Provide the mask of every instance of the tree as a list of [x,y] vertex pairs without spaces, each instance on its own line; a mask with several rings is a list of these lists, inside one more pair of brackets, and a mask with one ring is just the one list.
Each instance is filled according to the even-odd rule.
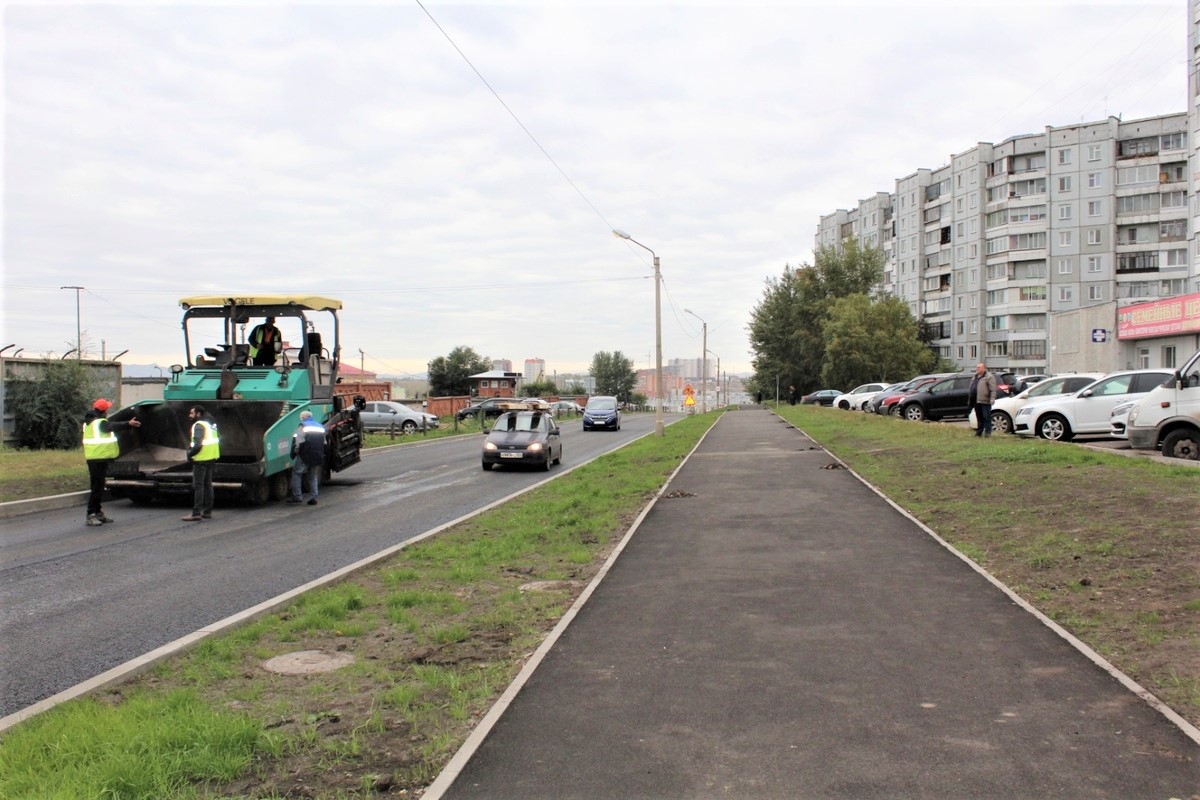
[[526,383],[522,386],[521,391],[522,396],[529,397],[543,397],[557,395],[558,390],[555,384],[552,380],[542,380]]
[[587,389],[581,382],[573,381],[560,391],[565,394],[571,396],[579,396],[587,394]]
[[63,360],[48,360],[39,378],[17,378],[10,375],[7,403],[14,417],[14,433],[18,446],[34,449],[74,449],[81,445],[83,416],[99,392],[94,377],[77,359]]
[[468,376],[490,370],[490,360],[477,354],[471,347],[457,346],[446,356],[440,356],[428,362],[429,396],[446,396],[469,395],[471,388]]
[[826,348],[821,376],[823,385],[849,388],[863,383],[893,381],[933,369],[937,360],[935,354],[920,341],[919,324],[912,315],[907,303],[893,296],[874,300],[860,293],[838,299],[833,305],[824,328]]
[[880,282],[885,257],[881,251],[871,248],[861,248],[855,238],[849,238],[840,250],[826,246],[816,251],[813,265],[796,268],[786,265],[781,278],[767,278],[762,300],[752,312],[748,330],[753,351],[754,384],[760,387],[795,385],[800,392],[819,388],[826,347],[824,328],[832,305],[840,298],[855,294],[866,295]]
[[614,396],[621,400],[628,401],[636,381],[636,374],[633,368],[633,360],[624,356],[621,351],[607,352],[601,351],[594,354],[589,371],[595,381],[597,394]]

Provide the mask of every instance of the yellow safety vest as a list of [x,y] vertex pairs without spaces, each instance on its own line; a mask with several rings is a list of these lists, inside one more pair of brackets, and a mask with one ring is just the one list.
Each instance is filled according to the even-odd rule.
[[220,454],[219,447],[219,438],[216,426],[204,421],[197,421],[193,427],[193,441],[194,437],[195,426],[201,426],[203,431],[201,449],[193,458],[192,461],[208,461],[217,460]]
[[84,424],[82,430],[82,440],[85,458],[87,460],[97,460],[116,459],[120,454],[118,441],[114,431],[103,432],[100,428],[103,418],[98,418]]

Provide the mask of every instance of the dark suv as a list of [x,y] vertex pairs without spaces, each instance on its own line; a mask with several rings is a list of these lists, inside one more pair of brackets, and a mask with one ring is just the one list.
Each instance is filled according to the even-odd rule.
[[615,396],[594,396],[589,398],[584,410],[582,427],[584,431],[603,429],[620,430],[620,405]]
[[972,407],[969,390],[974,374],[968,373],[945,378],[928,385],[921,390],[902,399],[899,405],[899,414],[902,418],[914,421],[937,420],[946,417],[967,417]]

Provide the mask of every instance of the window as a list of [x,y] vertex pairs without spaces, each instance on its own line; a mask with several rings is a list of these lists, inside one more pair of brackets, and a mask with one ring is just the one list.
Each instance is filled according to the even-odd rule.
[[1007,317],[1003,316],[992,316],[987,318],[987,330],[994,331],[1005,330]]
[[1175,346],[1163,346],[1161,354],[1161,366],[1165,368],[1169,368],[1173,369],[1177,367],[1177,355]]
[[1072,159],[1072,151],[1068,148],[1058,150],[1058,163],[1061,165],[1067,165],[1071,163]]
[[1160,222],[1159,231],[1159,236],[1160,240],[1181,240],[1186,238],[1187,230],[1187,225],[1186,220],[1172,220]]
[[1047,299],[1047,286],[1029,286],[1027,287],[1020,287],[1018,291],[1018,297],[1019,301],[1043,301]]
[[1088,217],[1099,217],[1102,213],[1102,201],[1098,200],[1089,201],[1087,205],[1088,213]]
[[1160,146],[1162,150],[1179,150],[1184,149],[1186,142],[1186,135],[1183,131],[1170,134],[1166,134],[1161,137]]
[[969,348],[970,358],[973,360],[978,357],[978,345],[970,345]]
[[1153,165],[1145,165],[1141,166],[1121,168],[1117,170],[1117,185],[1119,186],[1143,183],[1159,183],[1159,178],[1157,167]]
[[1059,207],[1058,220],[1070,220],[1072,217],[1072,206],[1069,204],[1064,204]]
[[[1149,348],[1137,348],[1135,357],[1138,369],[1150,369]],[[1128,390],[1128,384],[1121,387],[1119,391],[1105,392],[1108,394],[1125,394]],[[1125,376],[1127,382],[1134,376]],[[1100,394],[1100,386],[1094,394]]]
[[1073,231],[1068,230],[1059,232],[1059,245],[1063,247],[1069,247],[1073,246]]
[[1102,146],[1097,144],[1088,145],[1087,156],[1088,161],[1099,161],[1102,157]]
[[986,355],[989,357],[1003,357],[1008,355],[1008,349],[1006,340],[999,342],[990,342],[986,344]]
[[1186,267],[1188,263],[1186,248],[1166,250],[1166,266],[1171,267]]
[[977,320],[971,319],[969,326],[969,334],[973,335],[977,334]]
[[969,246],[969,256],[973,259],[978,257],[978,247],[977,243],[971,243]]
[[956,324],[956,334],[960,336],[964,334],[964,322],[960,320]]
[[1087,268],[1089,273],[1100,273],[1103,268],[1103,256],[1097,255],[1087,257]]
[[1006,303],[1006,294],[1007,290],[1003,289],[996,290],[987,291],[986,299],[989,306],[1002,304]]
[[987,265],[987,280],[1006,279],[1007,277],[1007,264],[1002,263],[998,264]]
[[1072,260],[1068,259],[1058,259],[1058,274],[1063,275],[1068,274],[1072,274],[1073,270]]
[[1104,285],[1091,285],[1089,288],[1089,300],[1094,301],[1103,301],[1105,298]]
[[1173,191],[1171,192],[1165,192],[1161,193],[1161,208],[1184,208],[1187,204],[1186,191]]
[[1046,352],[1046,344],[1045,340],[1016,340],[1012,342],[1011,352],[1014,359],[1044,359]]
[[1072,187],[1071,176],[1063,176],[1058,179],[1058,190],[1061,192],[1070,192]]
[[1159,207],[1159,198],[1157,194],[1141,194],[1128,196],[1118,197],[1116,210],[1117,214],[1148,213],[1156,212]]
[[1103,184],[1103,173],[1098,172],[1088,173],[1088,188],[1102,188]]
[[1101,229],[1095,228],[1088,230],[1088,245],[1097,245],[1102,244],[1102,234]]

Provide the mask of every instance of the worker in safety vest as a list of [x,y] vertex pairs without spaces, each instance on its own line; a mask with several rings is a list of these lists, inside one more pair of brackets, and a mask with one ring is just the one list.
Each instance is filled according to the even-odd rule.
[[267,316],[264,323],[255,326],[251,331],[248,342],[249,346],[248,350],[252,366],[274,366],[278,353],[282,348],[282,340],[280,330],[274,325],[275,317]]
[[193,490],[194,498],[192,514],[181,518],[185,521],[198,521],[211,518],[214,501],[213,480],[217,461],[220,455],[219,436],[215,420],[198,404],[189,409],[189,419],[192,423],[191,432],[191,445],[187,452],[193,471]]
[[121,454],[116,431],[139,427],[141,423],[135,418],[128,421],[116,422],[106,419],[107,412],[113,404],[105,398],[97,398],[85,416],[82,428],[82,445],[88,469],[90,490],[86,514],[86,526],[97,526],[114,521],[103,513],[101,505],[106,486],[107,466]]

